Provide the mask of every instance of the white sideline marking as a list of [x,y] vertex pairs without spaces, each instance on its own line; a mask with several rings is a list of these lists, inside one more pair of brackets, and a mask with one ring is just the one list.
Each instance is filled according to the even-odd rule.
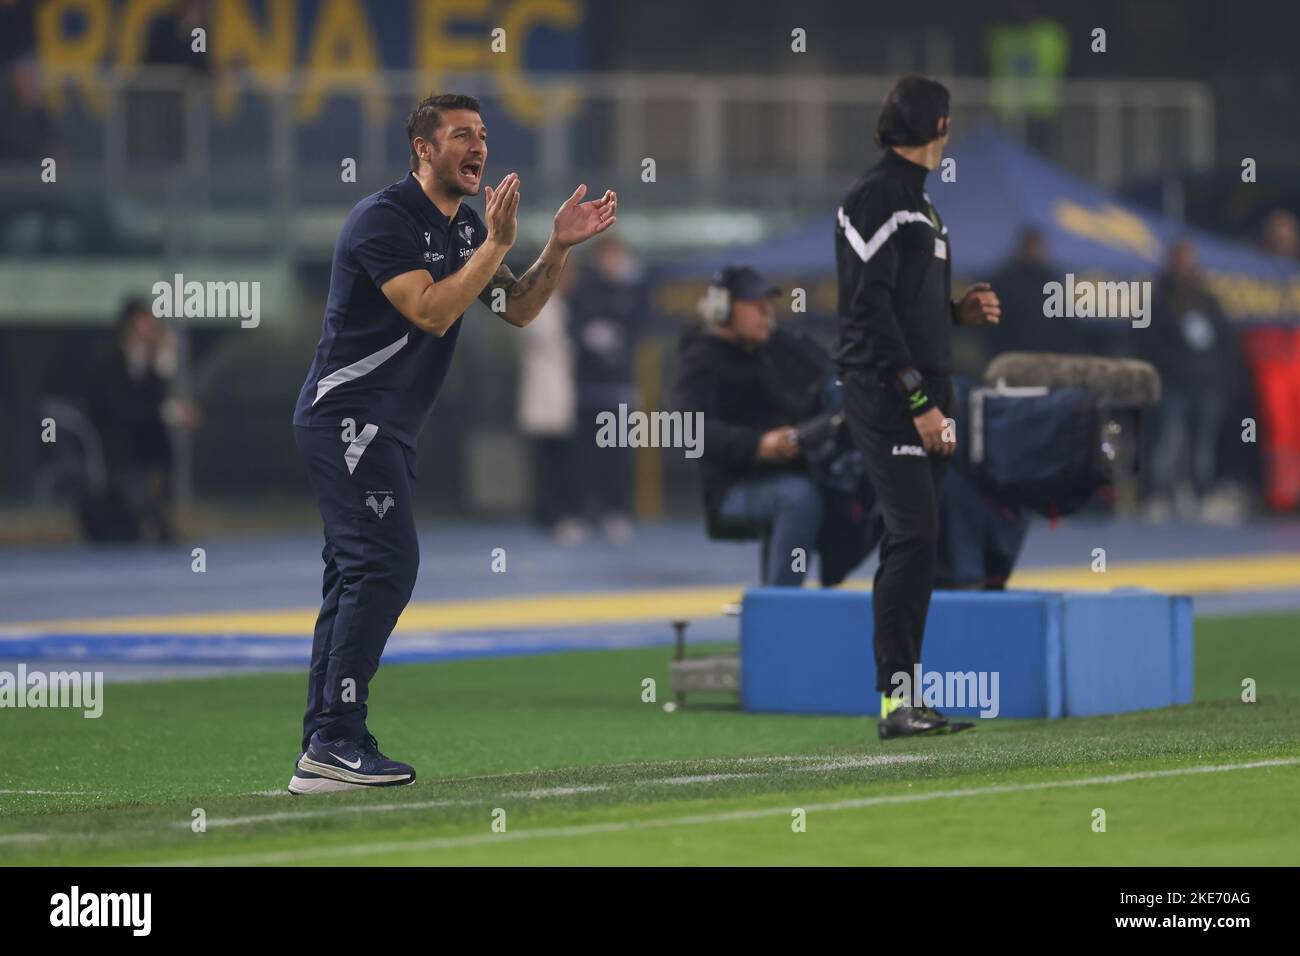
[[524,796],[533,799],[542,799],[550,797],[567,796],[591,792],[598,792],[610,789],[608,785],[602,784],[598,785],[588,785],[563,787],[541,788],[528,791]]
[[[870,757],[854,758],[839,758],[818,764],[791,768],[785,771],[792,773],[808,773],[825,772],[890,763],[912,762],[931,759],[924,755],[879,755]],[[770,776],[770,773],[718,773],[714,774],[692,775],[638,782],[639,785],[663,784],[668,785],[682,785],[700,783],[710,783],[728,780]]]
[[[231,818],[214,818],[207,821],[207,827],[231,827],[346,815],[370,811],[410,811],[452,806],[481,806],[487,802],[517,799],[541,799],[614,789],[618,787],[631,787],[709,782],[740,777],[759,778],[783,772],[806,773],[931,760],[931,756],[914,754],[886,754],[854,757],[828,757],[824,755],[805,755],[723,758],[704,758],[605,765],[599,767],[642,767],[646,769],[686,765],[787,764],[792,766],[766,773],[701,775],[696,777],[655,778],[607,784],[544,788],[475,799],[444,799],[385,804],[361,804],[297,812],[288,811]],[[0,842],[34,841],[55,838],[73,838],[91,841],[93,836],[37,832],[16,834],[0,838]],[[532,771],[453,778],[433,782],[517,778],[564,771]],[[288,795],[286,790],[269,790],[250,795],[280,796]],[[175,821],[174,827],[191,827],[191,821]]]
[[[302,820],[333,816],[342,816],[359,813],[416,810],[457,805],[458,801],[450,800],[429,800],[387,804],[360,804],[351,806],[300,812],[284,812],[226,818],[209,818],[206,824],[207,828],[232,827],[263,823]],[[177,828],[189,828],[191,824],[187,821],[177,821],[171,825]]]
[[[849,767],[931,760],[928,755],[901,754],[874,755],[869,757],[833,757],[824,755],[790,755],[713,758],[691,758],[602,764],[580,767],[543,768],[535,770],[432,779],[425,779],[426,785],[455,784],[469,781],[502,780],[546,774],[550,775],[635,767],[647,769],[720,764],[728,766],[755,764],[788,763],[812,763],[821,762],[822,766],[813,768],[809,771],[842,769]],[[288,796],[286,789],[254,791],[249,796]]]
[[0,789],[0,795],[81,795],[90,796],[97,795],[96,791],[62,791],[40,790]]
[[[795,765],[772,771],[749,773],[727,773],[622,781],[610,784],[601,784],[536,788],[525,791],[470,799],[464,798],[401,802],[386,804],[360,804],[296,812],[289,811],[229,818],[208,818],[207,828],[239,826],[346,815],[374,811],[407,811],[456,806],[480,806],[486,803],[523,799],[540,799],[625,788],[705,783],[736,779],[759,779],[782,773],[807,773],[930,760],[928,755],[899,754],[838,758],[816,757],[730,758],[716,758],[685,762],[700,764],[721,763],[729,765],[737,762],[774,761]],[[172,826],[189,828],[191,821],[178,821]],[[490,776],[518,777],[517,773]],[[799,765],[812,760],[822,762]],[[646,769],[659,765],[651,763]]]
[[[497,842],[510,842],[542,838],[583,836],[774,817],[789,817],[790,808],[775,807],[626,822],[529,829],[497,834],[468,835],[413,841],[377,843],[239,855],[150,865],[275,865],[308,859],[357,856],[462,847]],[[853,799],[805,806],[807,812],[825,812],[935,800],[1129,782],[1134,781],[1300,764],[1300,756],[1224,765],[1213,765],[1127,773],[1059,781],[1024,783]]]

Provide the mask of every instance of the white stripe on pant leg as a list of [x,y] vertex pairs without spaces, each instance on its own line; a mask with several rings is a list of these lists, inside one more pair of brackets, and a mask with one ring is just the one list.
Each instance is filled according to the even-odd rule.
[[376,424],[367,424],[353,441],[349,445],[344,457],[349,474],[352,474],[362,455],[379,430]]

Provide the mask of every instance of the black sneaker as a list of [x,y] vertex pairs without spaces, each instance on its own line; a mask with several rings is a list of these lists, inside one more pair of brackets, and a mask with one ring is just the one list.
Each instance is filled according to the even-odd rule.
[[974,728],[975,722],[959,721],[952,721],[935,708],[923,707],[919,710],[935,719],[941,720],[948,723],[948,728],[947,733],[956,733]]
[[891,711],[889,715],[878,722],[878,733],[881,741],[898,737],[929,736],[949,733],[949,722],[933,711],[922,708],[900,706]]

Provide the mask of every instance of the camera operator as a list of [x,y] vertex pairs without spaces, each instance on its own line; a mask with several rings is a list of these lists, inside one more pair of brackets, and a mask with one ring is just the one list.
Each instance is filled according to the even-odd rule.
[[[775,328],[773,298],[780,292],[753,268],[732,265],[717,274],[699,308],[704,325],[687,333],[680,343],[677,403],[682,410],[703,413],[704,443],[701,464],[704,500],[711,537],[735,537],[727,529],[756,529],[770,536],[764,584],[780,586],[801,586],[812,554],[816,551],[828,504],[826,490],[810,471],[805,445],[809,435],[824,433],[825,385],[833,371],[828,360],[795,335]],[[865,557],[866,549],[858,548],[851,565]],[[837,583],[849,569],[844,567],[831,583]],[[823,558],[822,579],[827,584],[827,569]]]

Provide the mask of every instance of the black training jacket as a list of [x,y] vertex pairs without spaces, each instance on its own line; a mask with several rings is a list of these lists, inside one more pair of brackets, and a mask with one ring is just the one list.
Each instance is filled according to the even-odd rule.
[[705,510],[715,515],[725,491],[742,478],[777,471],[806,471],[802,458],[780,464],[762,462],[756,457],[761,436],[773,428],[796,425],[820,413],[820,389],[826,374],[824,354],[820,359],[799,335],[778,328],[766,344],[749,349],[700,328],[686,332],[679,343],[679,365],[673,393],[673,407],[686,412],[703,412],[703,453],[700,459]]
[[[923,189],[928,171],[888,149],[881,160],[854,183],[837,214],[835,241],[839,292],[840,334],[835,357],[842,371],[869,370],[889,379],[903,396],[917,390],[909,370],[925,376],[945,376],[951,373],[950,331],[956,314],[951,298],[951,266],[947,231]],[[932,404],[927,400],[911,405],[914,415]]]

